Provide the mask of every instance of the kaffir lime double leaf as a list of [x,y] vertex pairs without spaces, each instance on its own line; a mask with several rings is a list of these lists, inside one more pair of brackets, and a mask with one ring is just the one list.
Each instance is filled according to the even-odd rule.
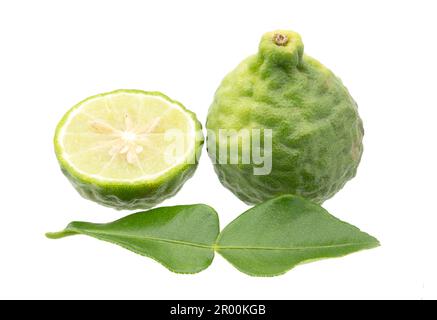
[[70,223],[64,231],[46,234],[50,238],[58,238],[78,234],[83,234],[116,244],[134,252],[154,259],[170,270],[179,273],[194,273],[202,271],[210,265],[216,251],[220,254],[240,271],[253,276],[275,276],[286,272],[301,263],[324,258],[340,257],[354,252],[379,246],[378,240],[355,227],[334,217],[318,205],[299,197],[287,195],[275,198],[250,209],[234,220],[219,234],[219,222],[217,213],[210,207],[202,204],[168,207],[163,207],[133,214],[119,220],[105,224],[78,222]]

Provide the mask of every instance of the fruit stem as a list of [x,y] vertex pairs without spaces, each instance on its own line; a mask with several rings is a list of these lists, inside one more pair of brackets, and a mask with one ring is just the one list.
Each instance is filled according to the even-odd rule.
[[288,42],[289,40],[287,36],[283,34],[277,33],[276,33],[273,38],[274,41],[276,45],[281,46],[285,46]]

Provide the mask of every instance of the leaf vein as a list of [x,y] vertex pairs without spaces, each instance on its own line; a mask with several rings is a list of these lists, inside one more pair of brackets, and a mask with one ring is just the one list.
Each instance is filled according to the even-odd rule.
[[213,249],[213,246],[199,243],[189,242],[181,240],[167,239],[153,237],[147,236],[143,236],[131,235],[123,233],[118,233],[100,232],[92,232],[80,230],[75,228],[72,228],[69,230],[74,231],[85,235],[94,236],[102,235],[123,237],[131,239],[161,242],[173,244],[189,246],[207,249]]

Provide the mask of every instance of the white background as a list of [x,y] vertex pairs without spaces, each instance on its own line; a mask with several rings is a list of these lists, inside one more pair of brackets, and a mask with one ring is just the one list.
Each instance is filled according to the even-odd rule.
[[[0,179],[0,298],[119,298],[162,299],[221,298],[225,299],[382,298],[437,298],[436,255],[436,169],[437,105],[435,101],[437,64],[435,1],[176,1],[1,1],[0,3]],[[44,238],[44,232],[61,230],[70,220],[108,222],[126,214],[83,200],[60,172],[53,150],[52,139],[56,123],[70,107],[87,96],[120,88],[132,88],[161,91],[185,104],[204,123],[215,90],[224,75],[248,55],[256,52],[259,39],[264,32],[280,28],[293,29],[302,35],[307,53],[314,56],[340,76],[358,103],[365,127],[365,151],[357,177],[324,206],[333,214],[376,236],[383,245],[378,249],[357,253],[344,258],[327,260],[300,266],[279,278],[253,278],[240,273],[218,255],[208,269],[196,275],[172,274],[156,262],[107,243],[80,236],[53,241]],[[205,202],[218,210],[222,227],[248,208],[218,182],[205,151],[199,169],[174,198],[165,201],[163,205]]]

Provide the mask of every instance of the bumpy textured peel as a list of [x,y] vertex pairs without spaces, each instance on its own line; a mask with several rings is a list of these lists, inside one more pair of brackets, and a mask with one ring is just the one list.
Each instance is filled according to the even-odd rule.
[[[198,164],[197,160],[200,155],[203,143],[202,128],[194,113],[188,110],[180,103],[171,99],[160,92],[148,92],[140,90],[128,90],[122,89],[90,97],[82,101],[72,108],[63,117],[57,127],[54,139],[55,151],[62,171],[82,197],[96,202],[106,206],[121,210],[126,209],[130,210],[151,208],[166,199],[176,194],[187,180],[194,174]],[[180,164],[156,178],[149,180],[143,180],[131,182],[121,181],[101,181],[78,171],[64,158],[62,146],[59,141],[59,137],[61,129],[65,124],[70,114],[84,103],[96,97],[109,96],[120,92],[127,93],[142,94],[150,96],[158,96],[172,103],[180,106],[194,122],[197,136],[192,153],[189,157],[196,160],[194,163],[186,162]]]
[[[364,132],[362,122],[358,114],[357,105],[339,78],[315,59],[303,54],[303,44],[299,35],[291,31],[280,30],[264,34],[261,40],[258,53],[246,59],[224,78],[216,93],[209,111],[206,126],[209,133],[213,131],[217,137],[220,129],[273,129],[272,170],[269,175],[254,175],[253,168],[258,165],[242,163],[241,158],[239,164],[213,164],[221,183],[248,204],[259,203],[281,194],[297,194],[320,204],[331,197],[343,187],[347,181],[355,176],[363,152],[362,140]],[[216,142],[208,136],[208,143],[216,143],[215,148],[207,147],[212,160],[219,156],[213,153],[223,147],[223,142],[216,138]],[[284,35],[288,41],[279,45],[274,42],[277,35]]]

